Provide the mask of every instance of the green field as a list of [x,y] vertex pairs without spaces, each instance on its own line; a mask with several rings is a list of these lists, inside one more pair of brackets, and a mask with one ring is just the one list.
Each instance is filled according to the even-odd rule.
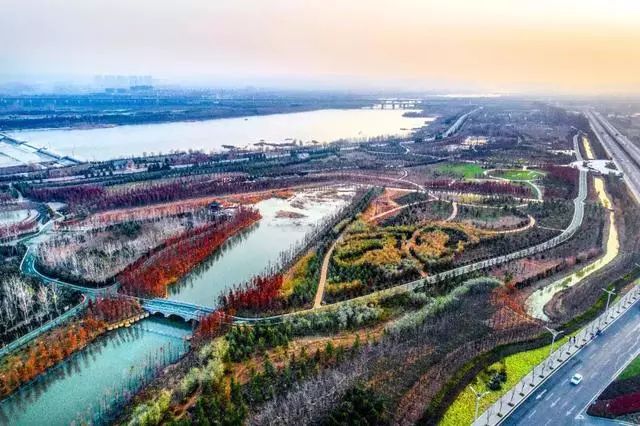
[[510,169],[506,170],[497,170],[491,173],[492,176],[498,177],[510,180],[532,180],[537,179],[545,175],[543,172],[533,170],[515,169]]
[[483,173],[483,168],[475,164],[460,163],[456,164],[445,164],[439,165],[436,169],[439,173],[455,177],[461,177],[467,179],[482,177]]

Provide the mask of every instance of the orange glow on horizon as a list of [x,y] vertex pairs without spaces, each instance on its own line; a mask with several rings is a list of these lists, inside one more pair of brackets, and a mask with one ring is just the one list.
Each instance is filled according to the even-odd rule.
[[296,79],[366,82],[404,81],[409,88],[471,87],[480,90],[508,91],[533,90],[594,93],[607,92],[640,92],[640,2],[632,0],[539,0],[535,2],[511,0],[452,0],[445,2],[433,0],[354,0],[347,2],[335,0],[216,0],[189,0],[179,3],[148,0],[97,0],[89,2],[78,0],[25,0],[4,8],[0,39],[13,41],[0,45],[0,55],[5,58],[2,73],[67,72],[79,74],[114,73],[143,73],[161,76],[230,76],[246,81],[258,76],[275,76],[285,80]]

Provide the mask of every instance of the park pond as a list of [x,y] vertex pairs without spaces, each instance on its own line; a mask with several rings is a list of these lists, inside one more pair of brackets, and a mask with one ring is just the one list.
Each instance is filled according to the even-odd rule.
[[231,145],[239,147],[251,147],[258,142],[281,143],[297,140],[307,144],[316,141],[321,143],[339,140],[365,140],[379,136],[396,135],[409,135],[414,128],[420,128],[433,119],[426,117],[406,117],[402,115],[408,110],[372,109],[329,109],[304,112],[186,122],[178,122],[138,125],[126,125],[106,128],[78,129],[33,130],[14,132],[9,135],[21,141],[28,141],[32,146],[44,147],[54,152],[87,161],[97,161],[155,153],[167,153],[178,150],[202,150],[206,152],[218,152],[223,150],[223,145]]
[[234,285],[246,282],[252,277],[263,272],[271,266],[278,266],[283,254],[293,248],[322,221],[346,206],[355,193],[353,188],[342,187],[338,188],[310,189],[298,192],[290,199],[272,198],[260,201],[255,206],[262,215],[260,221],[250,228],[229,240],[207,260],[181,281],[169,288],[169,299],[209,306],[216,306],[220,294]]
[[155,376],[156,372],[185,353],[187,347],[184,337],[192,331],[190,325],[182,321],[174,321],[150,317],[127,328],[121,328],[100,337],[85,348],[0,402],[0,425],[28,426],[45,423],[52,426],[74,424],[99,424],[107,422],[114,409],[125,402],[140,385]]

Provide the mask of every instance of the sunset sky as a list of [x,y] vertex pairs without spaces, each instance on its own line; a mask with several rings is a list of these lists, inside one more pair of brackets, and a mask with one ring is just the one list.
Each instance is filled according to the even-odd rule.
[[560,93],[640,93],[640,1],[632,0],[468,0],[391,0],[181,0],[11,0],[3,2],[0,31],[0,74],[14,78],[22,76],[90,76],[96,74],[148,74],[171,81],[227,82],[233,84],[275,83],[297,85],[312,84],[327,87],[394,87],[412,89],[549,92]]

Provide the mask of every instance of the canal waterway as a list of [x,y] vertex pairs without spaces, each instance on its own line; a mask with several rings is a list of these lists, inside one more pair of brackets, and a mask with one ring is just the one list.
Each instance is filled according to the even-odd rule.
[[[220,294],[226,289],[236,284],[241,284],[270,267],[278,264],[282,254],[297,244],[324,219],[329,217],[347,204],[354,194],[353,188],[329,189],[302,190],[289,199],[272,198],[258,202],[255,206],[261,213],[262,219],[251,228],[232,238],[207,261],[202,264],[180,282],[169,288],[169,299],[209,306],[216,306]],[[285,212],[294,213],[294,217],[285,217]]]
[[[47,425],[96,424],[108,422],[110,416],[142,383],[157,374],[158,370],[174,360],[186,350],[184,337],[192,331],[190,325],[182,321],[151,317],[126,328],[107,333],[56,367],[41,375],[33,382],[23,387],[0,403],[0,425],[37,425],[47,418]],[[355,192],[351,187],[330,187],[298,191],[289,199],[271,198],[258,202],[255,206],[262,213],[262,219],[251,228],[229,240],[222,248],[179,283],[170,288],[170,299],[215,306],[219,296],[226,288],[245,281],[279,262],[282,254],[296,245],[321,222],[349,203]]]
[[150,317],[127,328],[121,328],[98,338],[84,349],[76,353],[59,365],[40,376],[33,382],[23,387],[0,403],[0,425],[27,426],[46,424],[51,426],[77,424],[99,424],[108,420],[114,409],[136,390],[144,380],[149,380],[158,370],[176,359],[187,350],[183,337],[191,332],[191,327],[186,322]]

